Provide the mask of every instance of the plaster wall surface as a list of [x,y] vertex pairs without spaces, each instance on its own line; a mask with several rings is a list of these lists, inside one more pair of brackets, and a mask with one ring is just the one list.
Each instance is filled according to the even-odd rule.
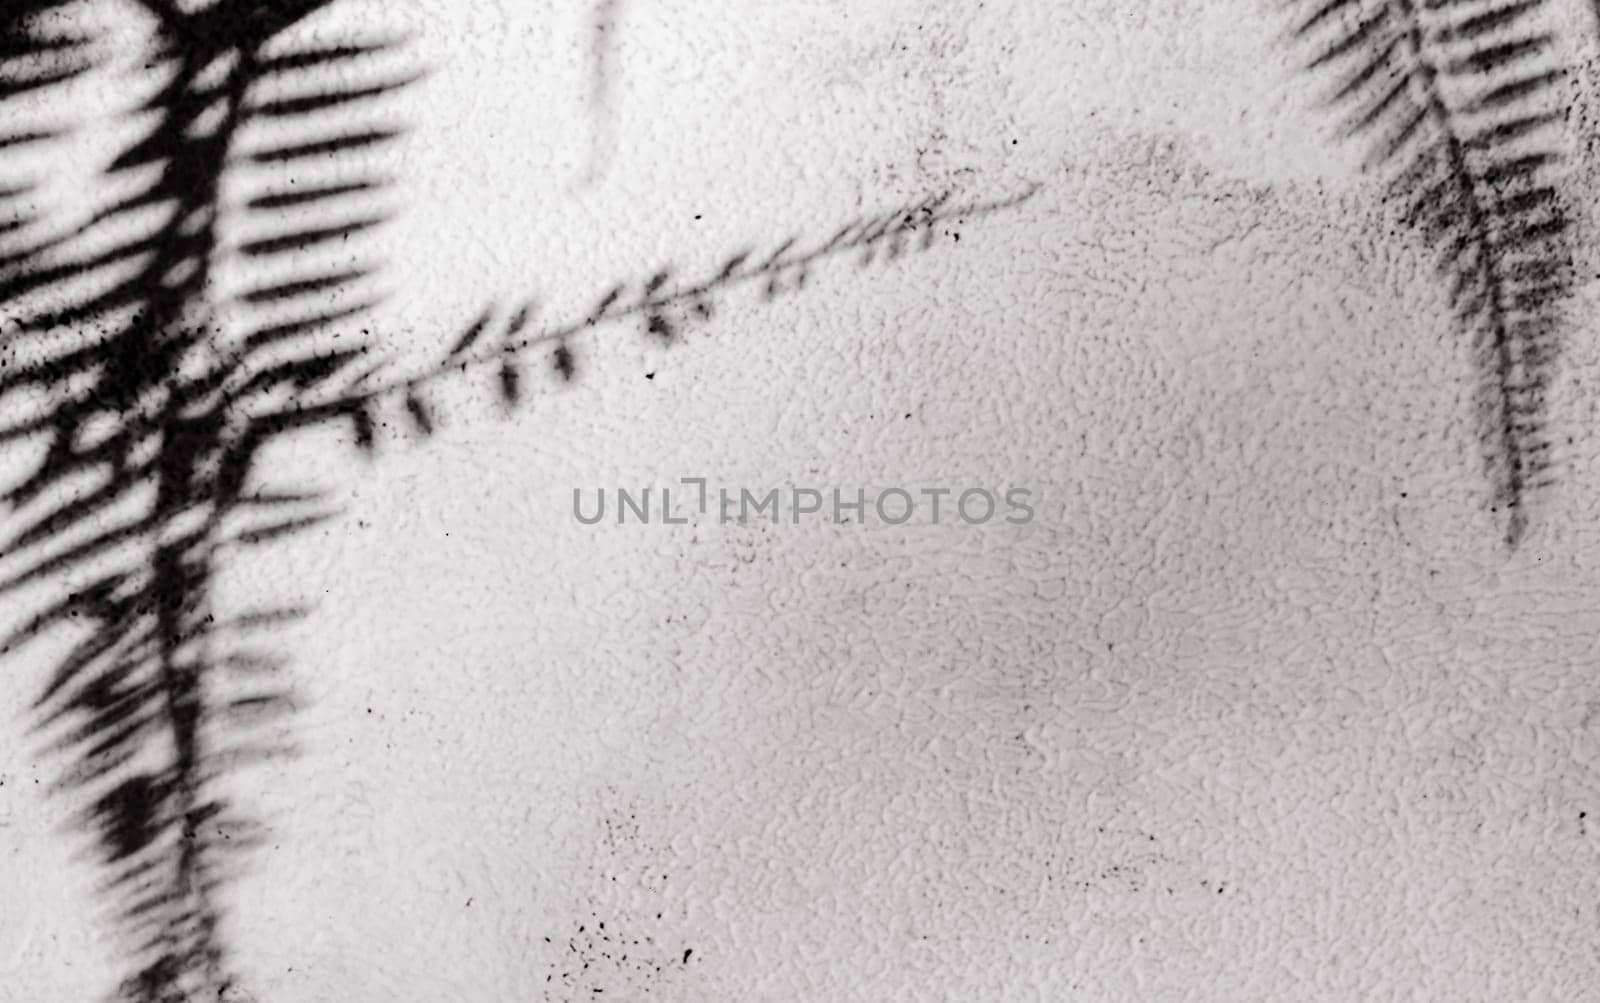
[[[295,659],[297,757],[246,774],[240,798],[270,826],[268,843],[230,893],[229,939],[259,1001],[787,1000],[1580,1000],[1597,998],[1600,544],[1592,425],[1597,357],[1588,324],[1575,324],[1552,407],[1561,463],[1522,548],[1508,556],[1486,511],[1469,409],[1470,365],[1424,251],[1382,224],[1373,188],[1316,112],[1273,13],[1240,4],[700,2],[614,3],[605,97],[593,100],[592,10],[569,4],[350,4],[340,15],[411,27],[426,78],[404,106],[412,132],[393,155],[405,211],[386,231],[388,299],[368,325],[403,357],[426,359],[484,302],[538,294],[552,318],[580,316],[600,291],[666,263],[697,275],[745,245],[767,248],[948,188],[973,199],[1039,189],[1015,209],[941,226],[934,248],[889,262],[826,261],[790,296],[733,291],[668,347],[621,321],[575,338],[576,380],[542,379],[531,403],[508,418],[470,381],[440,397],[440,432],[424,444],[401,433],[364,464],[332,426],[278,445],[271,473],[329,487],[344,516],[228,571],[229,601],[268,597],[315,606],[276,642]],[[9,667],[0,775],[0,1001],[69,1001],[103,992],[117,970],[59,802],[39,794],[55,766],[21,739],[41,660]],[[572,489],[674,487],[683,476],[738,488],[1031,488],[1037,515],[1028,525],[908,522],[580,525]]]

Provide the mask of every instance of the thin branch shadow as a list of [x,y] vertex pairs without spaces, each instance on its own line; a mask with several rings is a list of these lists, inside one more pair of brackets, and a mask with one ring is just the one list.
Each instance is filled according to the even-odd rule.
[[508,312],[492,303],[460,329],[438,362],[410,373],[396,373],[387,361],[351,367],[351,376],[335,388],[332,380],[281,408],[256,414],[252,419],[278,431],[334,420],[349,420],[355,444],[368,452],[376,446],[376,410],[400,404],[415,429],[426,437],[437,425],[425,392],[436,383],[488,372],[504,407],[513,408],[522,402],[528,356],[547,349],[550,367],[564,383],[575,378],[578,366],[572,343],[585,332],[609,323],[637,322],[639,331],[665,345],[675,341],[684,327],[714,317],[717,297],[741,287],[754,287],[767,302],[808,288],[812,271],[827,260],[855,255],[860,267],[935,248],[940,224],[958,220],[963,224],[1019,206],[1033,197],[1041,187],[1035,183],[1009,197],[952,204],[947,192],[848,222],[825,239],[805,243],[795,234],[760,255],[752,245],[731,254],[717,270],[676,282],[669,266],[657,268],[644,277],[610,286],[584,317],[541,327],[534,323],[537,301],[525,299]]

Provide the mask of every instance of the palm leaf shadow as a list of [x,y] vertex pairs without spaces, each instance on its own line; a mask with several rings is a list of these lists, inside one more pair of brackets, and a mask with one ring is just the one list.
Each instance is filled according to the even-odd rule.
[[1514,550],[1526,534],[1530,499],[1551,481],[1546,400],[1558,351],[1562,309],[1573,285],[1569,214],[1555,187],[1563,161],[1550,130],[1562,119],[1555,86],[1566,70],[1555,61],[1556,39],[1546,25],[1546,0],[1490,0],[1486,3],[1448,4],[1415,0],[1286,0],[1295,17],[1290,36],[1313,53],[1307,67],[1333,81],[1325,103],[1342,115],[1345,136],[1367,143],[1367,167],[1387,170],[1389,198],[1401,217],[1432,248],[1459,333],[1469,340],[1477,372],[1477,427],[1493,512],[1500,521],[1506,546]]
[[[382,184],[369,176],[307,187],[315,159],[379,142],[389,134],[362,125],[362,107],[409,81],[406,75],[330,85],[334,65],[377,61],[381,40],[332,50],[284,47],[283,35],[332,1],[221,3],[187,12],[170,3],[146,2],[144,45],[125,83],[150,95],[121,118],[132,133],[96,181],[104,196],[83,221],[63,227],[24,206],[45,178],[6,179],[13,209],[0,267],[0,298],[7,316],[6,351],[17,363],[0,372],[0,398],[37,400],[36,415],[0,429],[7,450],[42,446],[39,462],[3,496],[21,525],[6,542],[0,597],[46,582],[66,582],[65,597],[49,602],[3,641],[6,651],[70,624],[89,628],[56,667],[35,704],[39,729],[70,765],[56,787],[73,795],[104,873],[103,889],[132,961],[118,998],[142,1003],[220,997],[236,982],[224,946],[219,890],[259,834],[223,790],[230,770],[287,751],[276,736],[294,701],[277,676],[282,663],[253,640],[298,611],[265,608],[220,621],[211,603],[218,566],[231,554],[307,524],[303,497],[246,489],[264,434],[240,418],[244,401],[287,397],[332,375],[361,349],[325,350],[318,344],[332,323],[371,304],[342,294],[352,276],[331,271],[317,246],[355,236],[382,219],[365,207]],[[83,23],[84,4],[36,2],[6,10],[3,39],[8,120],[38,116],[39,92],[66,87],[92,70],[113,75],[114,53],[133,38],[128,30],[98,38],[62,34],[57,26]],[[232,296],[219,293],[219,267],[236,259],[275,279]],[[255,192],[240,206],[228,205],[223,180],[254,167]],[[220,223],[223,213],[258,237],[230,246]],[[59,121],[28,131],[35,146],[73,132]],[[295,139],[249,146],[244,140],[274,123]]]
[[[53,586],[57,593],[0,642],[0,655],[55,637],[72,641],[36,700],[37,729],[67,766],[55,788],[81,806],[75,818],[104,874],[102,889],[130,962],[116,997],[134,1003],[223,998],[237,982],[224,935],[221,893],[262,833],[226,793],[233,770],[292,752],[282,736],[295,703],[269,635],[307,612],[299,607],[259,608],[224,617],[213,600],[218,573],[246,552],[332,518],[323,495],[294,486],[259,486],[258,454],[280,435],[329,421],[349,422],[357,445],[375,446],[378,408],[400,406],[420,432],[434,429],[426,391],[439,381],[490,373],[508,409],[525,397],[527,355],[544,350],[557,380],[576,378],[575,337],[602,324],[631,319],[662,342],[714,312],[716,299],[737,286],[757,286],[768,299],[802,287],[825,258],[856,253],[864,265],[934,243],[938,223],[996,213],[1031,196],[953,206],[947,194],[853,221],[811,246],[792,236],[768,252],[744,249],[701,278],[677,281],[668,267],[609,287],[589,313],[565,325],[539,326],[531,301],[504,315],[492,306],[456,336],[442,359],[420,372],[394,375],[363,342],[337,337],[380,300],[365,288],[378,263],[349,254],[385,220],[385,183],[361,158],[401,132],[372,111],[416,78],[395,38],[369,38],[327,48],[296,45],[290,30],[335,0],[235,0],[197,10],[143,0],[149,32],[129,71],[150,95],[122,118],[133,132],[95,181],[104,199],[70,226],[35,208],[74,126],[58,113],[82,78],[110,71],[127,37],[101,34],[73,15],[94,0],[16,0],[0,14],[0,114],[22,126],[0,137],[0,398],[27,416],[0,426],[0,448],[38,456],[2,497],[19,525],[0,551],[0,600]],[[254,280],[232,291],[222,279],[231,266]]]

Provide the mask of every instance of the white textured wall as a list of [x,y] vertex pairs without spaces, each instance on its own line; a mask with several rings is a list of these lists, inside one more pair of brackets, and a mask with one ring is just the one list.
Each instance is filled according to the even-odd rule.
[[[317,611],[279,641],[297,657],[299,759],[252,773],[243,800],[272,825],[270,842],[233,894],[230,937],[262,1003],[577,1000],[1584,1000],[1600,977],[1600,684],[1593,671],[1600,575],[1591,425],[1596,353],[1587,339],[1572,344],[1553,419],[1573,439],[1523,550],[1507,559],[1483,506],[1468,400],[1472,374],[1421,252],[1386,233],[1276,36],[1278,21],[1249,4],[705,2],[619,3],[610,124],[591,119],[583,7],[433,2],[410,16],[433,74],[416,94],[413,137],[398,154],[408,213],[392,227],[391,298],[373,329],[420,359],[487,298],[543,293],[554,317],[578,316],[599,290],[668,261],[697,274],[748,240],[767,248],[953,184],[973,198],[1043,184],[1036,198],[893,265],[825,264],[803,293],[768,304],[745,291],[667,350],[616,324],[579,339],[580,380],[501,420],[481,387],[445,397],[439,437],[358,466],[334,429],[282,446],[275,471],[335,487],[344,519],[230,572],[237,598],[304,599]],[[7,741],[0,764],[0,1000],[83,1000],[114,976],[84,869],[54,829],[65,809],[34,792],[53,762]],[[670,484],[687,475],[738,486],[1030,485],[1043,500],[1033,525],[578,526],[569,510],[573,486]],[[11,732],[43,670],[8,670]],[[585,187],[594,129],[614,129],[615,147]]]

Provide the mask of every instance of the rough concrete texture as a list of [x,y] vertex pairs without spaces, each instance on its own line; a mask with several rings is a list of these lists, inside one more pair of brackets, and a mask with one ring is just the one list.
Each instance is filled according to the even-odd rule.
[[[273,476],[332,489],[342,518],[227,568],[229,602],[267,596],[315,608],[274,642],[294,659],[296,756],[241,775],[240,800],[270,827],[266,844],[228,893],[228,942],[247,978],[239,998],[273,1003],[573,1000],[1584,1000],[1600,980],[1600,688],[1593,669],[1600,583],[1591,284],[1582,284],[1551,410],[1559,463],[1521,548],[1507,554],[1485,509],[1470,407],[1471,369],[1424,251],[1392,226],[1282,39],[1282,18],[1244,3],[616,3],[600,56],[593,6],[431,3],[405,12],[355,1],[306,31],[379,17],[411,30],[428,76],[399,107],[414,131],[390,155],[405,212],[384,231],[386,301],[366,324],[403,358],[427,359],[483,301],[539,294],[550,317],[579,317],[600,291],[666,263],[698,275],[744,244],[768,248],[949,187],[974,199],[1043,186],[1018,208],[941,228],[934,248],[893,261],[819,263],[804,290],[771,301],[737,290],[665,347],[622,320],[575,337],[576,379],[535,378],[527,407],[500,418],[487,385],[465,380],[439,392],[440,431],[424,445],[399,432],[370,463],[354,463],[343,426],[305,433],[274,448]],[[46,657],[9,665],[0,793],[0,1001],[86,1000],[115,982],[119,963],[59,801],[39,794],[58,765],[21,738]],[[666,486],[693,475],[732,486],[1030,486],[1041,501],[1032,524],[578,525],[573,488]],[[1573,201],[1588,226],[1593,121],[1583,71],[1572,86]],[[1566,37],[1585,66],[1598,37],[1586,5],[1572,3]]]

